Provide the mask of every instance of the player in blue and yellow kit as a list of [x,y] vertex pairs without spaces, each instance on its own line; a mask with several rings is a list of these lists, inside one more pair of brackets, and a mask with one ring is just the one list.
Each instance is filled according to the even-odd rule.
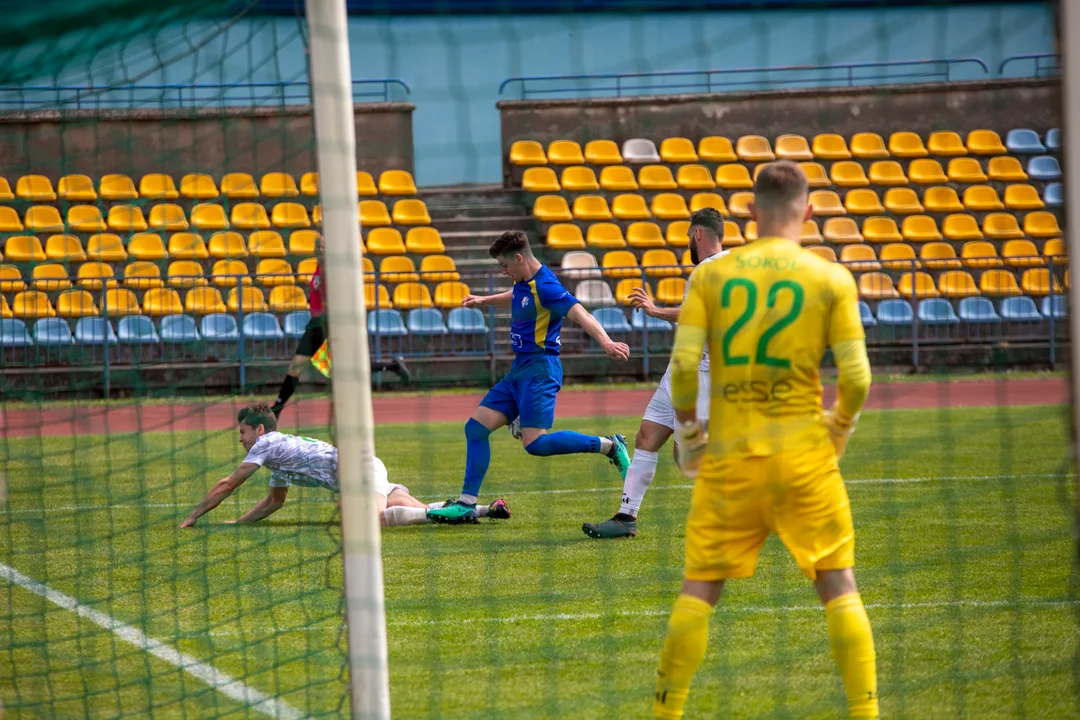
[[511,339],[515,357],[511,370],[486,395],[465,426],[467,449],[464,485],[458,502],[428,513],[431,520],[453,524],[475,522],[477,497],[490,462],[490,433],[520,417],[521,442],[530,455],[545,456],[581,453],[594,453],[606,455],[624,478],[630,462],[623,436],[595,437],[571,431],[547,432],[553,426],[556,395],[562,384],[562,367],[559,357],[562,318],[566,317],[580,325],[601,347],[610,358],[626,361],[629,357],[629,347],[624,343],[612,341],[600,324],[562,285],[553,272],[534,258],[524,232],[505,232],[489,247],[489,253],[515,283],[511,290],[489,296],[467,296],[463,304],[467,307],[498,305],[512,307]]

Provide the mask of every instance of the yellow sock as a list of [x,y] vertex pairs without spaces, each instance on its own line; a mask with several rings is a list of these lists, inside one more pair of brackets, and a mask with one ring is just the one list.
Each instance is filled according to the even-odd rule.
[[876,676],[876,662],[872,631],[864,606],[858,593],[852,593],[835,598],[826,604],[827,627],[832,654],[840,672],[848,700],[850,718],[879,718]]
[[682,717],[691,682],[706,652],[709,620],[713,607],[697,597],[683,594],[677,598],[669,621],[665,643],[658,670],[654,710],[655,717],[662,720],[678,720]]

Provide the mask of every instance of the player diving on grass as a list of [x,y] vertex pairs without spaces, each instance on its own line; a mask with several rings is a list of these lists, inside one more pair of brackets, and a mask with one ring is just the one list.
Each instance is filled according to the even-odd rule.
[[[636,520],[644,495],[656,475],[659,452],[675,431],[675,415],[671,400],[671,371],[670,364],[646,409],[635,440],[633,456],[624,481],[621,506],[613,517],[600,523],[584,523],[582,531],[591,538],[606,539],[637,536]],[[705,208],[692,214],[688,231],[691,260],[696,269],[725,254],[721,249],[724,232],[724,219],[714,208]],[[680,306],[665,308],[657,307],[650,296],[641,288],[631,290],[630,301],[647,315],[670,322],[677,322]],[[708,424],[710,395],[709,358],[706,350],[699,367],[699,387],[696,406],[698,420]]]
[[489,391],[464,427],[467,444],[464,484],[457,502],[428,512],[433,521],[454,524],[475,522],[477,517],[477,498],[490,462],[490,433],[520,417],[521,442],[528,453],[537,456],[594,453],[607,456],[624,478],[630,462],[624,438],[619,435],[596,437],[571,431],[547,432],[553,426],[556,395],[562,386],[562,368],[559,356],[562,319],[566,317],[580,325],[611,358],[626,361],[629,357],[629,347],[624,343],[612,341],[598,321],[565,289],[552,271],[536,259],[523,232],[505,232],[489,247],[489,253],[514,282],[513,289],[490,296],[467,295],[462,304],[467,307],[491,305],[511,307],[511,340],[515,358],[510,371]]
[[[285,504],[290,485],[325,489],[337,494],[339,490],[337,476],[338,452],[335,446],[320,440],[277,432],[276,418],[267,403],[254,403],[238,412],[237,423],[240,443],[247,452],[245,459],[230,475],[218,481],[207,495],[178,527],[194,527],[199,517],[211,511],[263,466],[271,470],[269,494],[246,513],[228,524],[254,523],[278,511]],[[422,524],[430,521],[427,514],[451,501],[426,504],[411,496],[407,488],[402,485],[389,482],[386,467],[376,456],[373,460],[375,472],[374,486],[381,526],[394,526]],[[477,516],[495,519],[508,519],[511,511],[502,499],[476,510]]]
[[[671,364],[671,393],[677,419],[676,434],[681,471],[695,480],[686,527],[684,583],[672,611],[658,669],[653,712],[658,719],[681,719],[693,676],[705,656],[710,615],[728,579],[752,577],[765,539],[775,531],[812,584],[824,606],[829,644],[843,682],[851,718],[878,718],[875,651],[871,627],[854,578],[854,534],[850,504],[838,465],[867,396],[872,378],[852,273],[800,247],[802,223],[812,217],[807,178],[797,163],[783,161],[766,165],[756,177],[751,215],[759,227],[759,239],[695,270],[679,318]],[[712,401],[708,429],[696,418],[699,362],[706,346],[711,354]],[[831,348],[838,372],[837,402],[824,412],[818,369],[826,348]]]

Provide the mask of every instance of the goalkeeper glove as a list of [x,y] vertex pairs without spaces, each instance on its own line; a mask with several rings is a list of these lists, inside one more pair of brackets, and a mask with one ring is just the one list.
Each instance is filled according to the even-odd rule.
[[838,461],[843,457],[850,437],[854,430],[859,414],[852,417],[846,416],[839,408],[837,404],[830,409],[825,411],[823,417],[825,424],[829,431],[830,436]]
[[708,431],[699,420],[694,420],[684,423],[676,423],[675,433],[676,447],[676,459],[682,473],[688,478],[693,479],[697,477],[708,445]]

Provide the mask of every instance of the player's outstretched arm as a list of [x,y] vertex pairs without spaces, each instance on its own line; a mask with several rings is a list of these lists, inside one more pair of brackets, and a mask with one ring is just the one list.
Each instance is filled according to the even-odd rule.
[[507,291],[487,296],[482,296],[469,294],[463,299],[462,303],[463,307],[500,306],[507,307],[512,304],[513,294],[513,289]]
[[178,527],[182,528],[191,527],[195,525],[198,518],[215,508],[237,488],[259,469],[258,465],[251,463],[243,463],[228,476],[218,481],[204,499],[193,509],[191,513]]
[[850,436],[868,395],[872,378],[871,369],[866,350],[865,337],[858,308],[858,297],[855,282],[850,273],[841,270],[834,281],[834,299],[830,317],[829,342],[838,371],[837,400],[832,409],[825,412],[824,419],[829,429],[838,459],[843,456]]
[[628,297],[631,303],[634,307],[642,310],[646,315],[673,323],[677,321],[681,306],[669,307],[658,307],[653,300],[643,288],[633,288],[630,292]]
[[288,487],[271,487],[268,495],[242,516],[234,521],[229,521],[229,524],[235,524],[254,523],[272,514],[281,508],[285,503],[288,491]]
[[630,355],[629,346],[624,343],[612,341],[602,326],[579,302],[572,307],[566,316],[579,325],[597,342],[608,356],[618,360],[628,360]]

